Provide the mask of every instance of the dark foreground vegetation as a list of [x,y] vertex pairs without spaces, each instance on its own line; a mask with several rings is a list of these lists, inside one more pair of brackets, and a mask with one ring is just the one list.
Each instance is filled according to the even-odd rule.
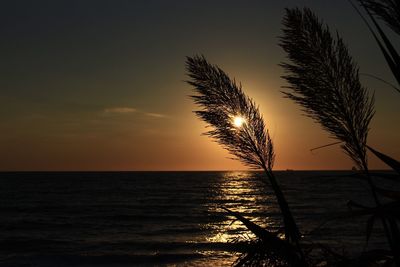
[[[377,183],[377,179],[389,179],[393,182],[400,182],[400,162],[368,145],[368,135],[370,122],[374,114],[374,96],[360,83],[358,67],[339,34],[333,34],[328,27],[308,8],[300,9],[286,9],[286,14],[283,20],[283,33],[280,40],[280,45],[286,53],[288,61],[281,64],[285,72],[284,78],[288,84],[284,89],[283,95],[300,105],[305,114],[321,125],[352,160],[355,166],[353,177],[365,181],[374,204],[370,206],[350,200],[348,203],[349,211],[331,219],[336,220],[343,218],[365,218],[365,234],[367,243],[376,223],[383,228],[387,241],[387,249],[377,250],[365,250],[358,255],[346,256],[314,242],[299,229],[273,171],[275,153],[272,139],[255,102],[244,93],[241,86],[233,80],[220,68],[209,63],[204,56],[188,57],[186,63],[189,79],[188,83],[193,86],[195,94],[191,97],[200,108],[196,113],[198,117],[210,125],[212,129],[206,134],[218,142],[236,158],[249,167],[256,169],[262,169],[265,173],[265,181],[272,189],[281,212],[282,222],[282,231],[273,232],[250,221],[240,214],[225,208],[228,213],[244,224],[255,237],[234,264],[240,266],[400,266],[400,232],[398,224],[400,219],[400,191],[383,187]],[[361,0],[356,3],[350,3],[369,29],[374,37],[396,80],[400,85],[400,57],[380,24],[386,24],[395,34],[400,35],[400,0]],[[383,162],[394,171],[394,175],[383,175],[369,171],[367,155],[368,151]],[[400,91],[396,86],[392,85],[394,90]]]

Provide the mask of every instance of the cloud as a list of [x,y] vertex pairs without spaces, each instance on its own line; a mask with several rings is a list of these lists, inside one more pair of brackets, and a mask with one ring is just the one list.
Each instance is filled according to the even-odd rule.
[[155,118],[168,118],[168,116],[164,114],[160,113],[150,112],[146,112],[139,110],[135,108],[129,107],[112,107],[108,108],[104,108],[103,113],[108,114],[133,114],[133,113],[137,114],[141,116],[145,116]]
[[163,114],[157,113],[145,113],[145,115],[156,118],[166,118],[167,116]]
[[129,113],[133,113],[137,111],[135,108],[127,107],[115,107],[111,108],[108,108],[104,109],[104,112],[107,113],[120,113],[124,114]]

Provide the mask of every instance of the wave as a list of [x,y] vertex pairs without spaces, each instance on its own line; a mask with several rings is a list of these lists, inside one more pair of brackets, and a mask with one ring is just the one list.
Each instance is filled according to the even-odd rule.
[[[153,262],[157,265],[167,262],[191,262],[205,259],[209,265],[210,253],[222,258],[239,249],[238,245],[219,241],[230,240],[245,234],[244,227],[219,208],[226,207],[239,212],[246,218],[274,229],[279,226],[280,220],[279,210],[269,188],[262,184],[259,180],[261,174],[256,172],[145,173],[0,173],[1,184],[0,197],[0,266],[76,266],[87,261],[86,266],[106,263],[111,267],[117,262],[122,266],[140,262]],[[320,224],[322,214],[345,210],[347,200],[360,198],[362,204],[366,202],[358,180],[322,178],[318,175],[330,176],[336,173],[328,172],[294,172],[277,173],[294,214],[299,220],[299,225],[305,233]],[[359,223],[344,222],[326,225],[321,234],[321,240],[328,243],[340,236],[344,243],[355,242],[363,245],[365,240],[359,240],[359,231],[366,231]],[[380,242],[378,235],[371,237],[370,244]]]
[[93,266],[91,265],[100,266],[131,266],[133,265],[150,266],[162,264],[163,265],[171,263],[177,263],[196,260],[196,259],[208,257],[201,253],[180,253],[178,254],[165,254],[143,255],[119,255],[115,254],[105,255],[67,255],[63,254],[53,255],[41,255],[17,257],[9,257],[0,261],[0,266],[14,267],[27,266],[39,266],[44,267],[57,266],[61,267],[72,266]]

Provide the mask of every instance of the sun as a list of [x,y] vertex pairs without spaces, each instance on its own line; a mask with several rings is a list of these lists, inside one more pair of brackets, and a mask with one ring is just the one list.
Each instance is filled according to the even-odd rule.
[[239,128],[242,127],[245,122],[246,122],[244,118],[240,116],[235,116],[233,119],[233,123],[235,127]]

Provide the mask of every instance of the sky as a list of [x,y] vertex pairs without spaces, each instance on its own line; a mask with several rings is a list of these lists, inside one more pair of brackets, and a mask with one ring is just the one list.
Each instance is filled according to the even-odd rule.
[[[276,160],[275,169],[349,169],[354,165],[338,146],[310,152],[311,148],[333,142],[329,135],[310,119],[304,116],[300,108],[282,95],[281,91],[286,82],[280,77],[283,73],[279,64],[287,59],[278,44],[285,7],[309,7],[334,30],[338,31],[347,44],[362,73],[372,74],[394,83],[394,79],[367,28],[346,0],[331,1],[323,0],[295,1],[235,1],[231,0],[209,1],[148,0],[144,1],[73,1],[1,1],[0,6],[0,118],[1,122],[0,141],[0,171],[48,171],[93,170],[102,171],[125,170],[237,170],[246,169],[242,164],[229,158],[229,154],[202,133],[206,131],[205,124],[197,119],[192,111],[196,108],[188,96],[192,93],[190,85],[186,84],[185,57],[202,54],[212,63],[217,65],[242,84],[244,90],[259,106],[275,144]],[[376,114],[372,122],[368,143],[375,148],[400,159],[400,129],[399,94],[385,85],[366,76],[361,76],[362,83],[376,94]],[[384,168],[371,154],[369,160],[371,168]],[[399,44],[398,36],[393,36],[395,43]]]

